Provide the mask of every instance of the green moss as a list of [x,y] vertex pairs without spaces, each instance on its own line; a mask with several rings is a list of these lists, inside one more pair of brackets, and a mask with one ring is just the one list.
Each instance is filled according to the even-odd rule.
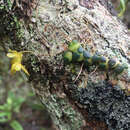
[[[21,23],[19,21],[17,16],[15,16],[15,13],[11,11],[11,6],[12,6],[10,1],[9,0],[6,4],[4,3],[0,5],[0,17],[1,15],[0,22],[0,36],[2,39],[3,40],[6,42],[8,42],[8,39],[10,39],[12,44],[11,45],[7,45],[8,47],[12,49],[13,49],[16,45],[18,49],[19,45],[21,42],[23,38],[22,36],[23,36],[21,29]],[[19,48],[18,50],[20,50]]]
[[[48,97],[48,100],[52,102],[48,102],[47,104],[47,99],[45,103],[47,107],[49,112],[51,113],[55,113],[58,120],[54,120],[55,124],[59,125],[59,124],[63,126],[58,126],[62,128],[64,127],[64,129],[69,130],[70,130],[71,127],[71,130],[80,129],[82,125],[82,120],[79,114],[79,113],[74,110],[73,109],[69,104],[66,104],[69,102],[64,99],[62,99],[58,97],[55,95],[50,95],[52,96]],[[60,120],[64,121],[61,124]],[[75,118],[76,117],[78,118]],[[63,123],[65,124],[62,124]]]
[[75,111],[69,106],[65,108],[64,111],[64,117],[65,115],[67,119],[68,116],[69,120],[69,124],[72,126],[73,130],[79,128],[79,130],[82,124],[81,120],[80,122],[79,119],[74,118],[77,116],[76,111]]

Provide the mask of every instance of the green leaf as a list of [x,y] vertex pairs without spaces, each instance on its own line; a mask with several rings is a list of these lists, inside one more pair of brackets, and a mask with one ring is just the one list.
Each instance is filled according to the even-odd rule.
[[6,118],[0,118],[0,123],[4,123],[10,121]]
[[4,110],[3,108],[4,111],[9,111],[7,112],[11,111],[12,107],[13,106],[6,103],[2,106],[4,106]]
[[8,110],[11,111],[12,110],[17,113],[20,111],[20,108],[22,104],[25,100],[26,99],[21,97],[17,97],[13,94],[15,93],[10,92],[8,93],[7,104]]
[[32,97],[35,96],[35,93],[31,91],[32,92],[28,92],[28,97]]
[[10,121],[10,126],[15,130],[23,130],[23,127],[22,126],[18,121],[14,120],[11,122]]
[[14,99],[15,101],[15,96],[13,92],[9,91],[8,93],[7,104],[7,108],[5,109],[9,109],[7,110],[11,111],[13,105]]
[[38,103],[40,104],[32,103],[27,104],[33,109],[36,110],[43,110],[44,108],[43,104]]
[[125,0],[120,0],[120,6],[119,6],[121,10],[119,14],[117,15],[120,17],[123,15],[126,9],[126,4]]
[[15,99],[13,103],[13,108],[14,112],[18,113],[20,110],[20,108],[22,104],[25,100],[25,98],[19,97]]
[[6,122],[10,120],[11,120],[11,114],[12,116],[11,112],[0,112],[0,122]]
[[11,111],[12,105],[10,104],[4,103],[6,104],[0,105],[0,110],[5,111]]
[[7,103],[8,105],[12,105],[12,103],[15,98],[14,93],[10,91],[8,93]]
[[4,105],[0,105],[0,110],[5,110],[5,103]]

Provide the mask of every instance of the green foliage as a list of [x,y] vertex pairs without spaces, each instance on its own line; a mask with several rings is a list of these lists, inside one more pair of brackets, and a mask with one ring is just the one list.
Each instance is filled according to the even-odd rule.
[[12,118],[14,118],[13,115],[14,113],[18,113],[20,112],[20,108],[22,104],[25,100],[25,99],[21,97],[17,97],[13,94],[15,93],[10,92],[9,91],[8,96],[6,101],[7,102],[2,105],[0,105],[0,123],[5,123],[9,122],[9,125],[15,130],[23,130],[22,126],[19,124],[20,123]]
[[10,126],[15,130],[23,130],[22,126],[21,125],[18,121],[14,120],[11,122],[10,121]]
[[41,110],[45,109],[43,105],[40,103],[34,103],[30,102],[32,103],[28,103],[29,107],[30,107],[34,110]]
[[125,12],[128,1],[129,0],[120,0],[120,4],[118,8],[118,10],[121,12],[117,15],[120,17],[123,16],[124,12]]

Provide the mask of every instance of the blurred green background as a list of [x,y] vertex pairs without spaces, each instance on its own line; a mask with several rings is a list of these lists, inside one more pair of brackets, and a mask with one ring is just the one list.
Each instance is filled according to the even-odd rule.
[[0,47],[0,130],[53,130],[54,128],[52,121],[49,115],[46,110],[46,109],[37,98],[33,92],[30,85],[29,84],[25,75],[24,72],[18,72],[14,75],[10,75],[10,62],[4,50],[4,48]]

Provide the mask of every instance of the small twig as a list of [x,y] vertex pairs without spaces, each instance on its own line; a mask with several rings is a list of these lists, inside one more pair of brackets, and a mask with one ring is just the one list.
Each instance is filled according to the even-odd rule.
[[96,71],[98,67],[96,67],[93,72],[90,73],[89,76],[92,76]]
[[76,82],[80,75],[81,74],[84,63],[82,63],[80,71],[78,74],[78,75],[74,81],[75,82]]

